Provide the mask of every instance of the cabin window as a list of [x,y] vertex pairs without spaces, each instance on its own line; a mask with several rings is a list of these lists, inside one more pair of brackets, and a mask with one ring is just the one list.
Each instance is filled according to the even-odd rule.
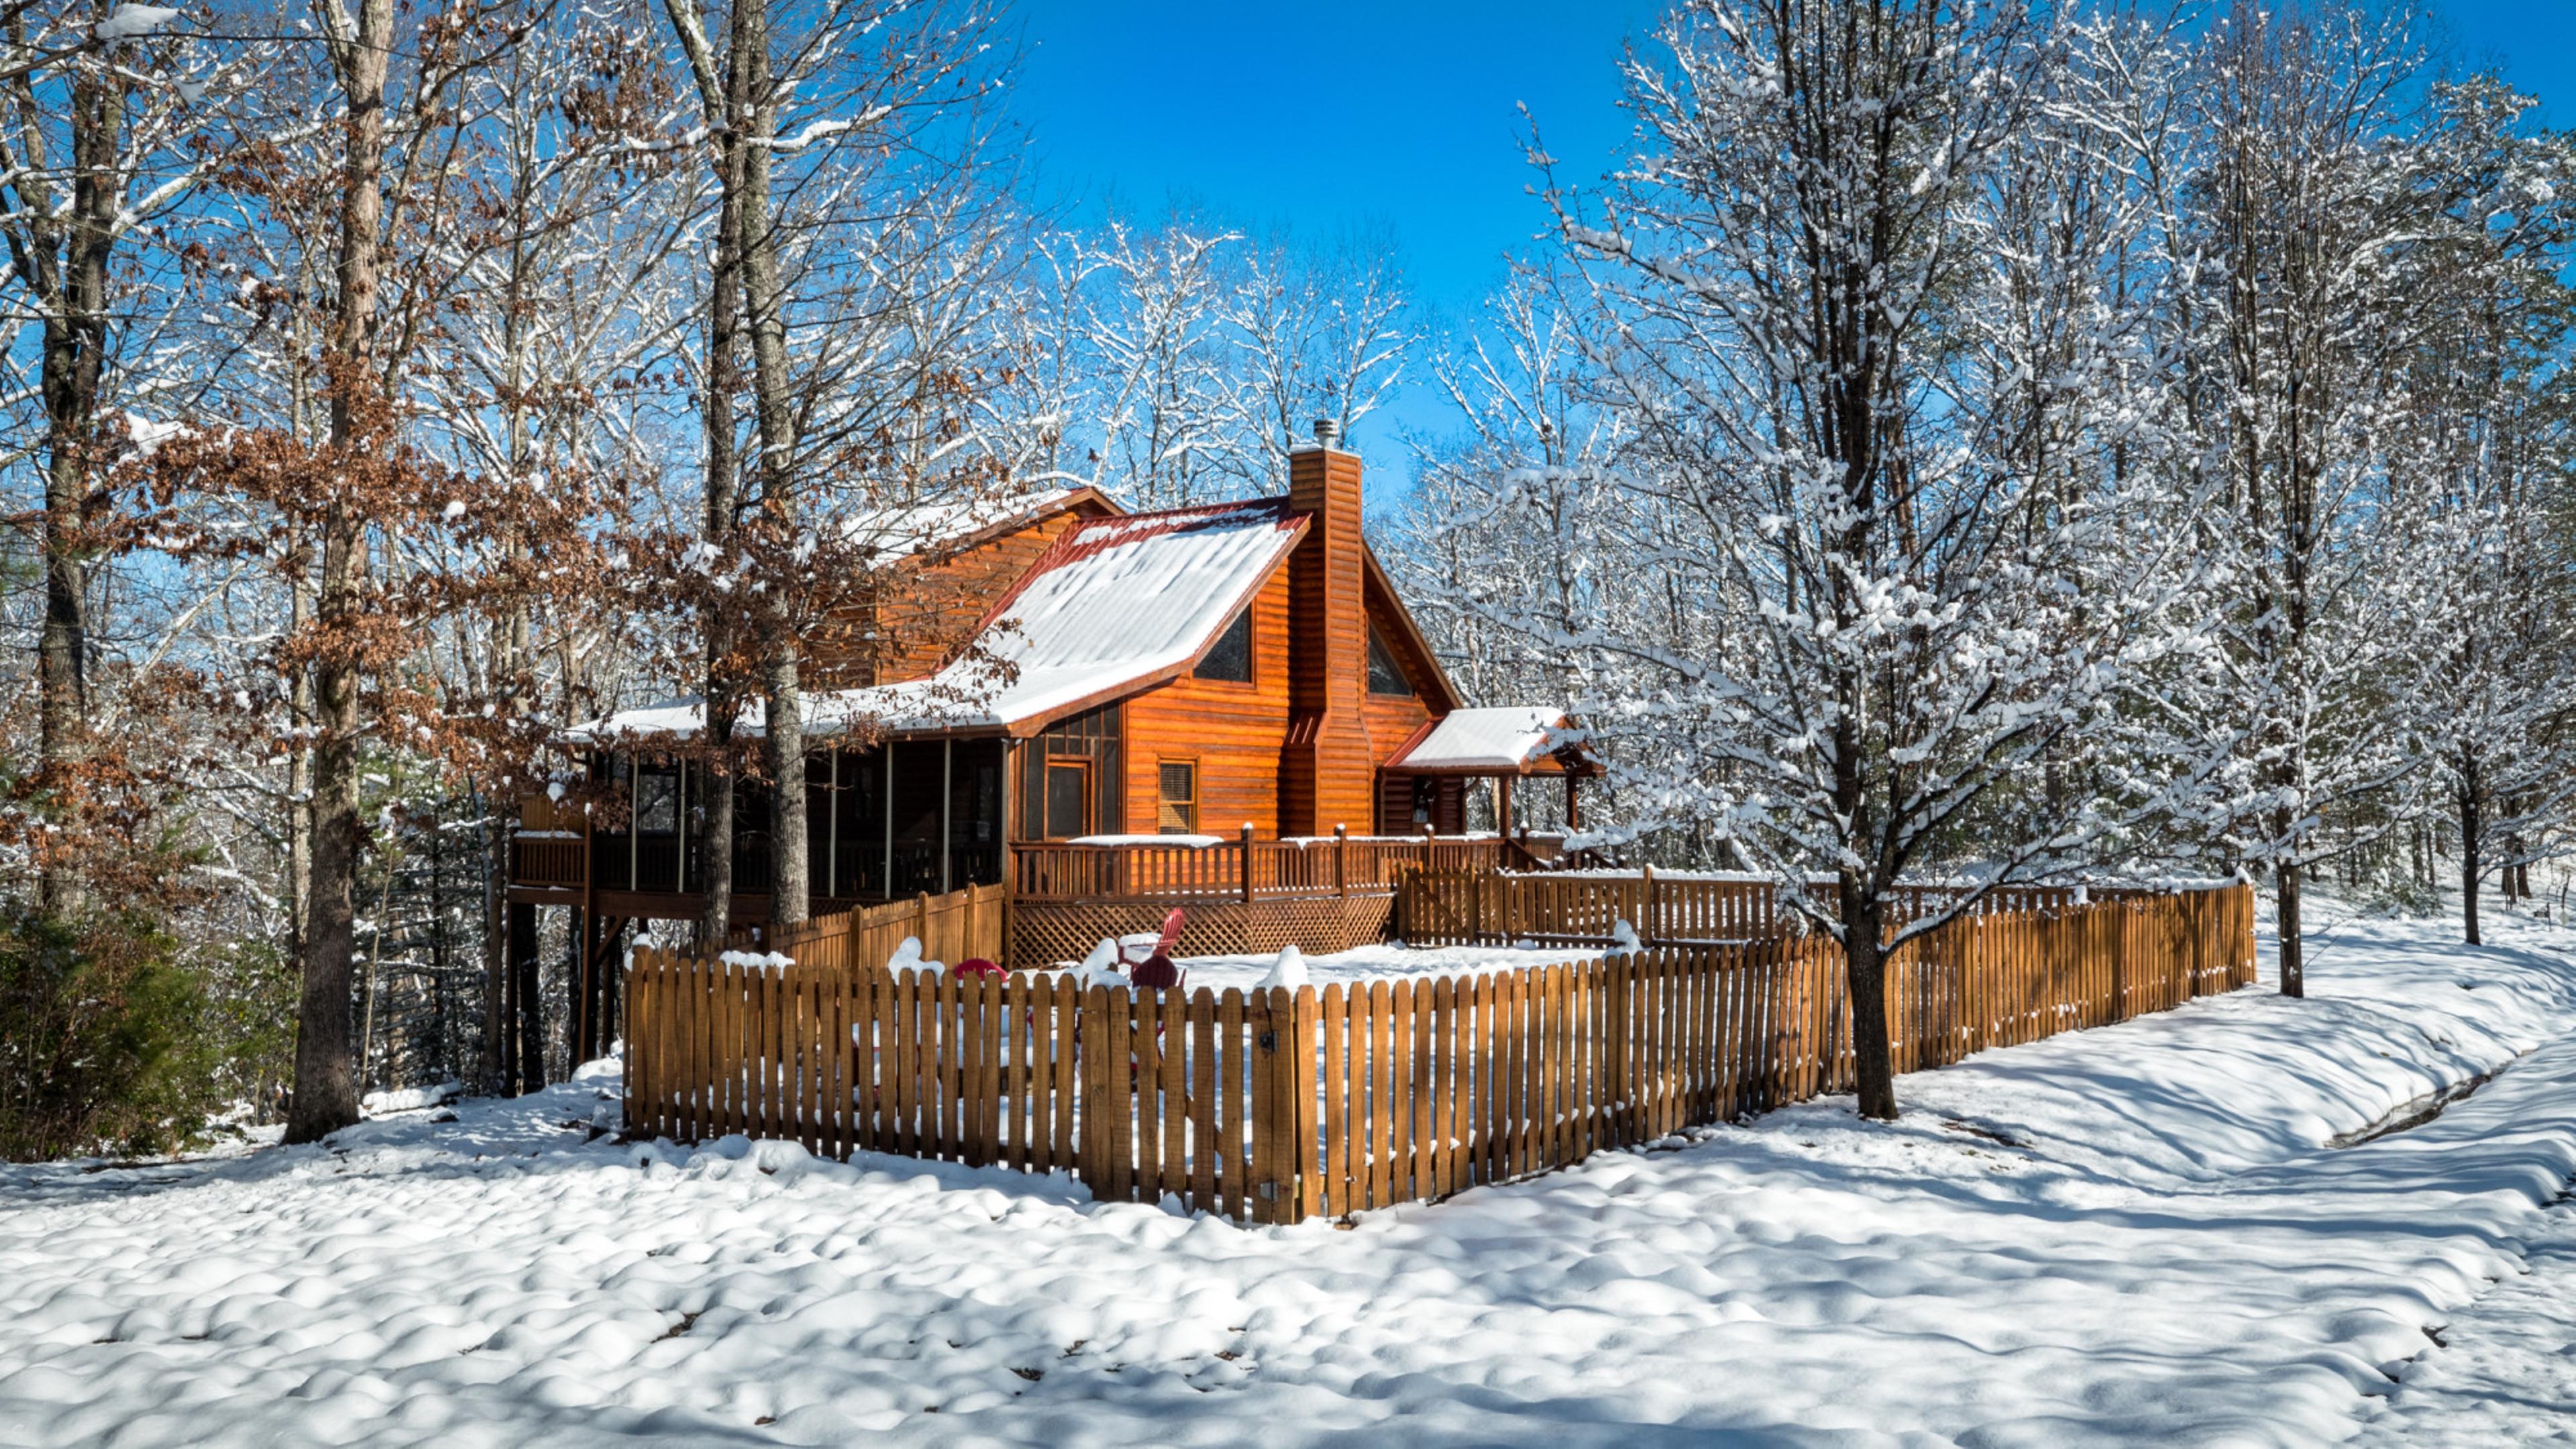
[[1201,660],[1194,673],[1196,678],[1247,683],[1252,682],[1251,612],[1248,606],[1232,620]]
[[1088,760],[1049,759],[1045,773],[1045,833],[1051,839],[1065,839],[1091,834],[1092,768]]
[[1412,697],[1414,691],[1408,679],[1374,626],[1369,629],[1367,663],[1368,669],[1367,688],[1371,694]]
[[637,775],[635,783],[635,828],[640,834],[670,834],[677,830],[677,780],[675,774],[645,773]]
[[1198,818],[1197,767],[1194,761],[1166,761],[1159,763],[1159,781],[1158,832],[1164,834],[1190,834],[1196,831]]

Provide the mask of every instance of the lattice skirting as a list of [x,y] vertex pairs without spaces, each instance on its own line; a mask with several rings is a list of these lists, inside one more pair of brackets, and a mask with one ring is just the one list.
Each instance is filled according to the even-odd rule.
[[[1384,894],[1206,903],[1184,906],[1187,916],[1176,954],[1190,956],[1274,953],[1292,942],[1307,952],[1339,951],[1383,939],[1393,910],[1394,896]],[[1015,969],[1041,968],[1059,961],[1082,959],[1104,937],[1158,930],[1172,903],[1168,901],[1012,902],[1009,965]]]

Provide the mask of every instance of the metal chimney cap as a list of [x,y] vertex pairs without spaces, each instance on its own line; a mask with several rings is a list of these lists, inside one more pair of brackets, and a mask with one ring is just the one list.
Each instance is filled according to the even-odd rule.
[[1331,417],[1316,417],[1312,424],[1312,434],[1317,443],[1328,448],[1335,446],[1340,432],[1338,421]]

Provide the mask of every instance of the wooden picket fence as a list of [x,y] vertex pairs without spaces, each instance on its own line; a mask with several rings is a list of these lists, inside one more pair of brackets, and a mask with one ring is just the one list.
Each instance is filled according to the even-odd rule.
[[1266,1160],[1293,1137],[1289,1117],[1262,1123],[1260,1113],[1289,1110],[1291,1078],[1284,1074],[1294,1000],[1288,991],[1160,992],[1082,988],[1064,975],[1017,973],[1002,977],[731,961],[639,949],[629,968],[626,1116],[630,1131],[686,1142],[734,1134],[800,1140],[809,1150],[842,1158],[863,1150],[1040,1172],[1070,1170],[1105,1197],[1179,1195],[1188,1207],[1256,1221],[1281,1221],[1280,1165]]
[[[1747,944],[1662,946],[1619,956],[1485,974],[1252,991],[1085,989],[1050,973],[974,979],[803,961],[783,967],[637,951],[628,978],[627,1107],[629,1130],[691,1142],[734,1132],[799,1140],[816,1153],[879,1152],[1074,1174],[1102,1199],[1161,1201],[1255,1223],[1280,1223],[1416,1201],[1547,1171],[1597,1151],[1851,1087],[1854,1063],[1841,953],[1819,936],[1778,936]],[[1888,963],[1889,1020],[1898,1071],[1946,1065],[1979,1050],[2122,1020],[2253,981],[2252,892],[2242,885],[1965,917],[1899,946]]]
[[802,965],[838,970],[884,965],[907,936],[920,940],[924,959],[952,964],[978,958],[998,961],[1008,958],[1009,894],[1001,884],[972,886],[937,896],[928,895],[814,918],[801,926],[772,931],[757,940],[751,932],[737,932],[736,947],[789,955]]

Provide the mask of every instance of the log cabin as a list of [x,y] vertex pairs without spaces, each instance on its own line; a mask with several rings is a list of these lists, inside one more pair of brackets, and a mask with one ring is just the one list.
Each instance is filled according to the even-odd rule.
[[[1469,788],[1488,781],[1502,837],[1515,829],[1514,783],[1552,775],[1564,781],[1566,823],[1580,823],[1575,782],[1599,770],[1583,746],[1558,742],[1574,722],[1553,706],[1467,707],[1365,539],[1361,461],[1320,426],[1316,443],[1291,453],[1284,495],[1137,514],[1086,488],[930,521],[943,538],[887,659],[872,667],[817,651],[807,705],[809,838],[814,914],[979,884],[1010,883],[1016,898],[1099,898],[1100,871],[1073,871],[1101,850],[1150,845],[1231,846],[1245,906],[1254,899],[1255,841],[1463,834]],[[533,908],[574,906],[597,952],[629,921],[696,919],[702,914],[698,768],[653,745],[702,728],[700,700],[677,698],[580,726],[593,774],[626,791],[630,828],[598,830],[536,798],[524,803],[509,892],[512,940],[534,942]],[[768,916],[768,809],[758,789],[737,791],[734,920],[756,924]],[[737,735],[761,729],[756,705]]]

